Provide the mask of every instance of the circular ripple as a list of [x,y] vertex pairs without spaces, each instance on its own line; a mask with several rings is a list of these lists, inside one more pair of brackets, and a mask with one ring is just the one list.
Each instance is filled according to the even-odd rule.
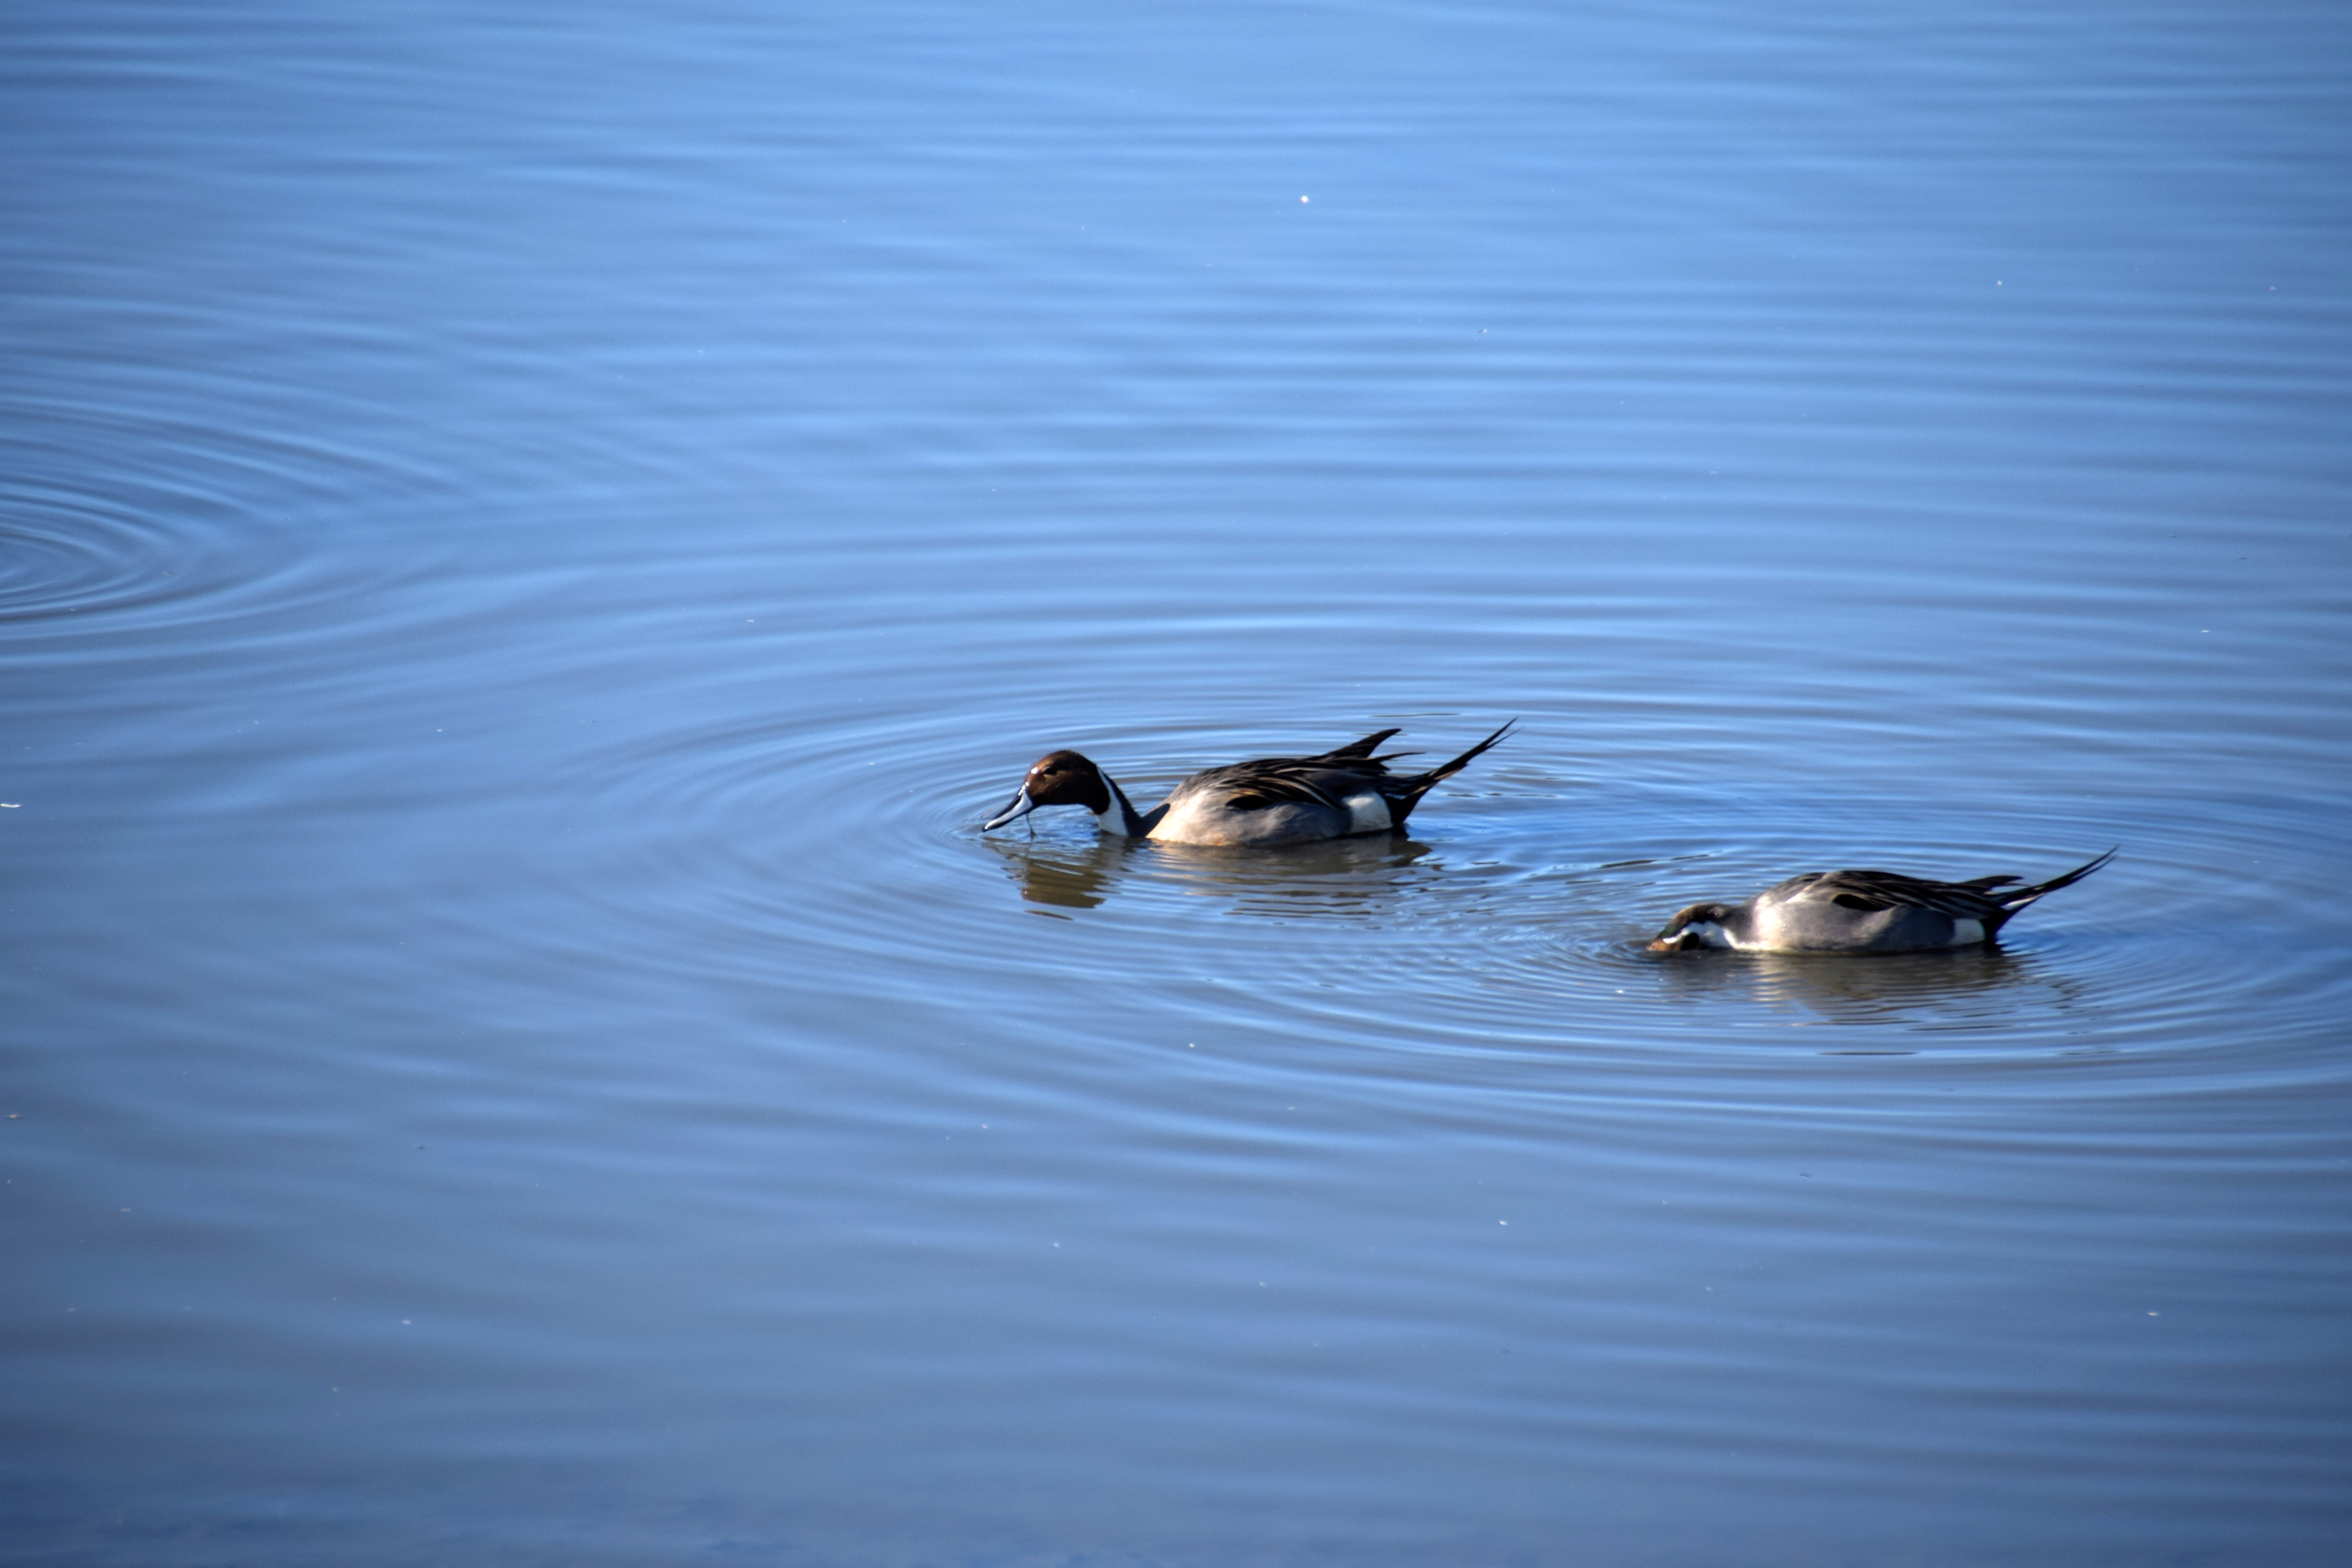
[[347,594],[353,579],[292,523],[324,489],[341,489],[357,465],[348,454],[98,409],[41,405],[1,410],[14,429],[0,440],[0,621],[14,625],[20,646],[79,637],[100,625],[110,637],[128,629],[189,626]]
[[[1045,811],[1023,827],[980,834],[1030,761],[923,695],[895,701],[803,700],[788,720],[662,726],[583,760],[567,784],[575,810],[642,823],[623,849],[632,864],[597,880],[687,939],[658,944],[665,962],[742,981],[775,973],[920,998],[962,994],[995,1010],[1065,1005],[1097,986],[1157,994],[1178,1034],[1229,1026],[1413,1056],[1747,1062],[1790,1053],[2028,1057],[2215,1053],[2325,1033],[2347,1005],[2345,975],[2279,915],[2314,892],[2292,882],[2293,809],[2119,800],[1993,808],[1972,803],[1716,797],[1685,786],[1591,784],[1551,763],[1533,737],[1513,757],[1442,787],[1416,815],[1413,835],[1259,852],[1103,840],[1082,811]],[[1702,897],[1742,897],[1797,871],[1865,863],[1938,876],[2054,873],[2120,840],[2116,863],[2021,916],[2002,948],[1872,957],[1648,953],[1642,945],[1673,910]],[[1115,758],[1215,759],[1265,751],[1265,736],[1141,731],[1082,739],[1143,800],[1179,771],[1118,768]],[[1413,737],[1442,745],[1468,718],[1410,716]],[[921,683],[885,676],[853,689],[908,694]],[[1034,715],[1021,732],[1059,738]],[[1834,826],[1869,823],[1867,840]]]
[[195,539],[170,529],[152,511],[126,507],[116,497],[68,493],[53,486],[31,486],[17,479],[0,489],[0,620],[23,622],[157,602],[187,593],[196,581],[204,548]]

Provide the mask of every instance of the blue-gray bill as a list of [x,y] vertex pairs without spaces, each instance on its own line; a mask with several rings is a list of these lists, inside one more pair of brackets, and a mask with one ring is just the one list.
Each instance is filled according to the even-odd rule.
[[1024,786],[1003,812],[982,825],[982,831],[989,831],[1027,816],[1037,808],[1037,804]]

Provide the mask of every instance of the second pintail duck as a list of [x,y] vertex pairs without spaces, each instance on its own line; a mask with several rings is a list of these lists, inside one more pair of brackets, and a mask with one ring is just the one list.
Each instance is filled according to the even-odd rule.
[[1992,942],[2005,921],[2047,894],[2073,884],[2105,865],[2116,853],[2113,848],[2085,864],[2043,882],[2013,889],[2014,875],[1992,875],[1956,884],[1874,869],[1814,872],[1793,877],[1738,904],[1700,903],[1681,910],[1648,946],[1652,952],[1680,952],[1709,948],[1776,952],[1895,952],[1960,947]]
[[1391,727],[1318,755],[1250,761],[1204,771],[1183,780],[1151,812],[1139,813],[1118,784],[1092,761],[1075,751],[1055,751],[1034,763],[1012,804],[982,826],[983,831],[998,828],[1047,805],[1079,805],[1094,814],[1102,834],[1186,845],[1267,847],[1325,840],[1402,829],[1413,808],[1432,787],[1457,773],[1510,732],[1514,720],[1444,765],[1407,776],[1390,773],[1386,762],[1404,753],[1374,754],[1377,746],[1399,731]]

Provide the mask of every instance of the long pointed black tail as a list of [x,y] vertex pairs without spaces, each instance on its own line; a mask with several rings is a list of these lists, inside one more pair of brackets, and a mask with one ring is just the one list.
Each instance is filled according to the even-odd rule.
[[1988,935],[2006,921],[2046,895],[2077,882],[2107,864],[2119,850],[2117,846],[2079,867],[2042,882],[2018,889],[1987,892],[1986,896],[1998,901],[2003,910],[1998,921],[1989,923]]
[[1400,794],[1391,796],[1391,807],[1393,826],[1401,827],[1421,798],[1437,784],[1454,775],[1511,732],[1517,721],[1514,720],[1507,722],[1479,742],[1450,761],[1426,772],[1402,781]]

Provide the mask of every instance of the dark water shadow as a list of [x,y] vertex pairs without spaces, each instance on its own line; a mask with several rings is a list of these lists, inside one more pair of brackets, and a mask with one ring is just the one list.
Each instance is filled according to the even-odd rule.
[[1657,955],[1654,961],[1665,995],[1682,1001],[1729,1001],[1801,1010],[1826,1023],[1864,1025],[1898,1022],[1934,1029],[2014,1028],[2021,1011],[2037,1007],[2070,1013],[2085,1000],[2090,989],[2079,978],[2057,973],[2034,958],[1986,945],[1948,951],[1885,954],[1691,952]]
[[1097,909],[1121,889],[1147,883],[1155,889],[1229,900],[1237,910],[1277,916],[1377,913],[1426,881],[1414,868],[1432,852],[1432,846],[1391,834],[1271,848],[1244,849],[1146,843],[1107,837],[1075,844],[1066,840],[989,837],[982,840],[1002,857],[1026,902],[1065,909]]
[[1001,857],[1025,902],[1064,909],[1094,909],[1105,903],[1122,876],[1136,847],[1125,840],[1099,837],[1082,846],[1047,839],[983,837],[981,841]]

